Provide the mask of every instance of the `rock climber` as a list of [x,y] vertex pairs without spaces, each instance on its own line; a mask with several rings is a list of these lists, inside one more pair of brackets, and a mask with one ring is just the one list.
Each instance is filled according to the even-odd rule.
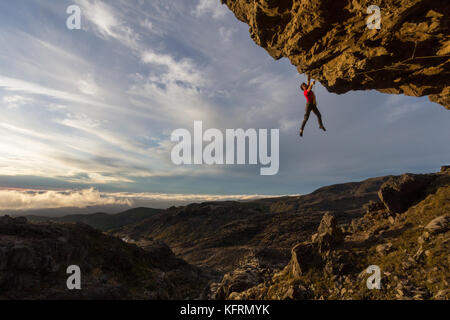
[[301,88],[307,101],[306,104],[304,119],[300,130],[300,136],[303,137],[303,134],[305,126],[309,118],[311,111],[313,111],[316,115],[318,119],[319,124],[319,128],[323,130],[323,131],[327,131],[326,130],[323,124],[321,114],[317,107],[316,97],[312,89],[316,82],[314,80],[311,84],[311,79],[309,75],[308,76],[308,83],[303,83],[301,84]]

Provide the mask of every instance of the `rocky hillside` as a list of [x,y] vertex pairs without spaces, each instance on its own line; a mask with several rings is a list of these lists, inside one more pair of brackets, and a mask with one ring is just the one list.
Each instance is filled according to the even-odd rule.
[[139,223],[126,226],[112,233],[126,241],[138,244],[149,239],[163,241],[179,256],[191,264],[211,268],[220,272],[227,272],[234,269],[244,260],[251,259],[256,255],[265,254],[267,263],[282,266],[289,261],[291,247],[297,243],[306,240],[316,230],[324,213],[329,210],[334,210],[339,223],[345,224],[364,214],[363,205],[378,198],[377,193],[379,188],[389,177],[382,177],[359,182],[342,184],[320,188],[311,194],[303,196],[260,200],[242,203],[236,202],[221,202],[193,204],[187,206],[170,208]]
[[[353,90],[375,89],[381,92],[414,96],[429,96],[430,100],[440,104],[450,109],[450,88],[448,81],[450,70],[450,34],[449,30],[450,2],[438,0],[274,0],[222,0],[234,13],[237,18],[250,26],[250,34],[255,43],[266,49],[270,55],[276,59],[287,57],[300,73],[307,73],[319,81],[331,92],[340,94]],[[381,10],[381,29],[369,29],[366,24],[369,16],[366,9],[371,5],[377,5]]]
[[[334,213],[328,212],[323,216],[320,226],[310,239],[299,243],[292,248],[290,262],[280,271],[269,268],[256,258],[243,264],[231,272],[226,274],[220,283],[213,283],[210,287],[209,297],[219,299],[450,299],[450,204],[450,170],[444,167],[440,174],[414,175],[408,174],[398,177],[392,177],[382,185],[379,191],[380,200],[366,205],[366,213],[363,217],[355,219],[349,224],[339,227]],[[369,290],[366,284],[369,275],[366,271],[370,265],[377,265],[381,271],[381,289]]]
[[[249,202],[214,202],[169,208],[137,223],[131,224],[105,234],[83,224],[46,222],[30,223],[24,218],[0,217],[0,299],[68,299],[72,298],[95,299],[178,299],[191,298],[218,299],[450,299],[449,285],[450,279],[450,167],[443,167],[441,173],[382,177],[320,188],[309,195],[260,200]],[[66,287],[66,268],[70,265],[79,265],[82,270],[82,291],[69,291]],[[367,267],[377,265],[381,271],[381,290],[369,290],[366,285]]]
[[[116,238],[105,235],[84,224],[59,224],[47,223],[31,224],[24,218],[13,218],[6,216],[0,218],[0,299],[181,299],[198,297],[207,283],[207,273],[175,257],[171,250],[166,245],[156,242],[148,242],[141,248],[124,242]],[[69,276],[65,272],[70,265],[78,265],[81,269],[81,278],[82,290],[67,290],[66,281]]]

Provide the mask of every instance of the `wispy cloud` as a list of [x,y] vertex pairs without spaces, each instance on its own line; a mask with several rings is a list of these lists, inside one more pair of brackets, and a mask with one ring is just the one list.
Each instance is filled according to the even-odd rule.
[[219,30],[219,34],[223,42],[227,43],[231,41],[232,37],[236,31],[236,29],[234,28],[220,27]]
[[19,95],[7,95],[2,98],[2,100],[3,104],[8,108],[16,108],[29,103],[33,101],[31,98],[25,96]]
[[80,91],[84,94],[92,96],[97,96],[100,90],[100,89],[93,77],[92,74],[89,74],[84,77],[78,81],[78,87]]
[[118,11],[105,2],[96,0],[92,1],[84,0],[76,0],[76,3],[80,5],[85,16],[88,21],[91,22],[94,27],[96,32],[102,37],[106,39],[114,39],[131,48],[137,48],[137,41],[139,37],[126,23],[121,17],[117,15]]
[[216,19],[221,18],[223,18],[228,12],[226,8],[222,5],[221,4],[219,0],[218,1],[204,0],[199,0],[199,1],[193,13],[197,16],[209,15]]
[[104,108],[114,108],[114,106],[109,105],[89,98],[82,95],[78,95],[70,92],[58,90],[51,88],[46,87],[38,84],[14,78],[0,76],[0,88],[2,87],[8,91],[25,93],[30,94],[45,96],[61,100],[99,107]]
[[142,55],[142,61],[145,63],[150,64],[155,66],[159,66],[164,68],[161,72],[160,81],[165,84],[170,83],[175,83],[178,81],[183,82],[190,85],[197,86],[201,86],[204,82],[204,76],[198,70],[194,63],[190,60],[186,58],[176,61],[172,56],[165,54],[158,54],[150,50],[146,50]]

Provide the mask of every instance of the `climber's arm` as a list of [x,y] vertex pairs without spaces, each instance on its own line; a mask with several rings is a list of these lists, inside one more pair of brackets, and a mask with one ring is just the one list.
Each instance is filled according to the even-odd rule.
[[308,86],[307,91],[310,92],[315,84],[317,82],[313,81],[310,85],[309,83]]
[[307,87],[309,88],[311,82],[311,78],[309,74],[308,76]]

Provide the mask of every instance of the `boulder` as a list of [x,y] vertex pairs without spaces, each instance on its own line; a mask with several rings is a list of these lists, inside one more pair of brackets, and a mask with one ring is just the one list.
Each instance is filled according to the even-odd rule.
[[291,249],[292,258],[290,262],[291,273],[294,278],[298,278],[311,268],[317,267],[322,264],[321,256],[317,254],[317,250],[314,244],[308,242],[304,242],[294,246],[292,250]]
[[409,207],[423,199],[425,192],[425,190],[436,177],[433,175],[427,175],[405,174],[400,176],[392,177],[382,185],[378,193],[380,199],[391,213],[396,214],[405,212]]
[[326,263],[333,260],[329,257],[334,256],[329,254],[331,250],[335,248],[344,241],[344,235],[341,229],[337,225],[336,217],[330,212],[326,212],[323,217],[316,233],[312,237],[311,242],[302,242],[293,247],[291,251],[292,258],[290,264],[291,272],[294,278],[300,277],[302,275],[310,269],[323,267]]
[[271,269],[265,267],[264,260],[261,255],[266,251],[263,249],[254,252],[243,261],[242,260],[241,265],[231,272],[225,274],[221,282],[217,284],[210,285],[212,293],[211,298],[220,300],[229,299],[238,300],[243,297],[242,293],[249,289],[260,285],[272,277],[273,273]]
[[341,229],[337,226],[337,222],[335,216],[331,212],[327,212],[323,217],[318,229],[317,236],[314,240],[317,242],[318,246],[320,252],[324,252],[329,250],[333,248],[344,240],[344,235]]
[[[250,266],[245,267],[241,267],[236,269],[232,272],[225,274],[215,293],[214,298],[221,300],[228,299],[234,293],[240,293],[246,290],[256,286],[262,281],[264,280],[264,271],[256,267]],[[233,298],[234,299],[238,298],[235,295]]]

